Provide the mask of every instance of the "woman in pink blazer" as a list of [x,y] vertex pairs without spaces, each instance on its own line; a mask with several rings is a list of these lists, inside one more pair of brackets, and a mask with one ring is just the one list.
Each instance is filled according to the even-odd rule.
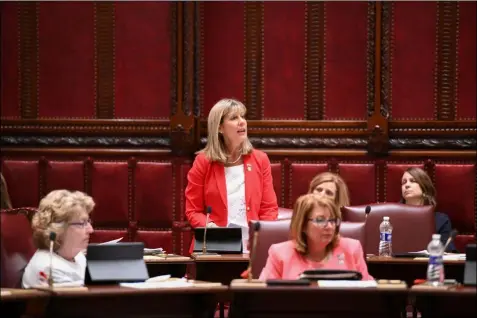
[[282,243],[274,244],[270,247],[267,262],[260,276],[260,280],[275,279],[297,279],[305,270],[316,269],[328,269],[351,270],[361,272],[364,281],[374,279],[368,272],[362,247],[358,240],[340,237],[339,230],[341,219],[341,212],[335,203],[326,197],[321,197],[314,194],[307,194],[298,198],[295,204],[290,227],[291,234],[293,239]]
[[[206,147],[198,153],[191,169],[188,174],[188,183],[185,191],[186,205],[186,217],[193,228],[200,227],[225,227],[232,223],[243,228],[242,234],[246,241],[248,234],[248,221],[253,220],[276,220],[278,213],[277,199],[273,186],[270,161],[265,153],[253,148],[247,136],[247,123],[245,119],[245,106],[239,101],[232,99],[223,99],[216,103],[209,113],[208,120],[208,137]],[[210,207],[211,211],[207,225],[205,212]]]

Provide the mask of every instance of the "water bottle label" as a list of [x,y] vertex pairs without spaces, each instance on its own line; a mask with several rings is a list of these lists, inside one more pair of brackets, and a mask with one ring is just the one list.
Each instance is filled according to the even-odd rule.
[[383,232],[381,233],[380,234],[380,240],[382,241],[391,242],[392,238],[392,234],[391,233],[387,233]]
[[429,257],[429,264],[432,265],[442,265],[443,261],[443,257],[439,255],[439,256],[434,255]]

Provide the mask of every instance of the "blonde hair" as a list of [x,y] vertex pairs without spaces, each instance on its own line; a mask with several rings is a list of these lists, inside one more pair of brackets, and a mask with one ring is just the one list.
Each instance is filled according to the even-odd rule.
[[350,204],[349,193],[348,188],[345,182],[339,175],[329,172],[324,172],[315,176],[310,183],[308,193],[313,193],[316,187],[321,184],[327,182],[333,182],[335,185],[337,190],[335,196],[335,204],[340,208],[344,206],[349,206]]
[[64,234],[69,222],[83,210],[90,214],[96,204],[91,197],[84,193],[79,191],[71,192],[67,190],[54,190],[44,197],[40,202],[38,210],[34,215],[32,219],[33,239],[36,246],[40,249],[49,249],[49,237],[51,232],[56,232],[56,239],[54,243],[54,251],[58,250],[62,243]]
[[[290,225],[291,238],[295,240],[295,248],[300,254],[305,255],[308,253],[307,237],[305,230],[310,216],[315,208],[320,207],[327,209],[331,213],[331,218],[342,219],[340,210],[332,200],[325,197],[321,197],[311,193],[299,197],[295,203],[292,217]],[[334,249],[337,245],[339,240],[339,234],[340,226],[337,225],[331,242],[326,247],[326,253],[328,253]]]
[[0,192],[1,190],[0,199],[1,199],[0,204],[1,204],[0,208],[3,209],[12,209],[11,199],[10,198],[7,187],[6,181],[4,178],[3,174],[0,173],[1,183],[1,187]]
[[[203,152],[209,161],[217,161],[223,163],[227,163],[227,151],[224,138],[219,132],[220,125],[224,122],[224,118],[232,114],[238,113],[242,116],[245,116],[246,108],[242,102],[234,99],[221,99],[213,106],[209,113],[208,120],[208,134],[207,143],[204,149],[198,152]],[[248,138],[243,143],[241,151],[242,155],[248,154],[252,151],[253,147]]]

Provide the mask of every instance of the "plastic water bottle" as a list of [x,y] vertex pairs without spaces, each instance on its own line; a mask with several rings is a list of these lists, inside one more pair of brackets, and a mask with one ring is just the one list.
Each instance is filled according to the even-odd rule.
[[392,255],[392,234],[393,228],[389,220],[389,216],[384,216],[382,221],[379,227],[380,232],[379,255],[380,256],[391,257]]
[[443,261],[444,247],[440,239],[442,235],[438,234],[433,234],[431,242],[428,245],[427,250],[429,254],[429,261],[427,271],[427,283],[434,286],[438,286],[443,284],[444,280],[444,266]]

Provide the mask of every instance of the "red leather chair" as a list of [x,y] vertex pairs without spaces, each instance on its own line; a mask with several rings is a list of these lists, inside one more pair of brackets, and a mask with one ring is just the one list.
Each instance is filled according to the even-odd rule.
[[22,209],[15,209],[13,210],[2,210],[0,214],[1,222],[0,221],[1,230],[0,234],[1,256],[1,287],[8,288],[20,288],[23,271],[36,250],[32,238],[32,231],[28,217],[26,213],[22,213]]
[[[260,221],[260,227],[256,244],[252,272],[253,278],[258,278],[262,270],[266,263],[268,256],[268,251],[271,245],[289,240],[290,238],[290,225],[291,219],[282,219],[284,220],[270,221]],[[361,222],[342,222],[340,228],[340,235],[359,240],[363,247],[365,244],[365,223]],[[258,221],[251,221],[249,225],[250,231],[250,238],[252,238],[254,234],[254,224]],[[254,253],[252,245],[251,247],[251,253]]]
[[393,229],[392,247],[393,253],[401,253],[425,250],[435,230],[434,208],[431,206],[415,206],[397,203],[378,203],[369,205],[371,209],[367,217],[365,211],[367,205],[341,207],[343,220],[347,222],[366,222],[365,228],[366,234],[366,244],[364,249],[366,254],[373,254],[377,255],[379,243],[379,226],[384,216],[389,216]]
[[291,219],[293,214],[293,210],[291,209],[279,207],[278,210],[278,215],[277,219],[280,220]]

